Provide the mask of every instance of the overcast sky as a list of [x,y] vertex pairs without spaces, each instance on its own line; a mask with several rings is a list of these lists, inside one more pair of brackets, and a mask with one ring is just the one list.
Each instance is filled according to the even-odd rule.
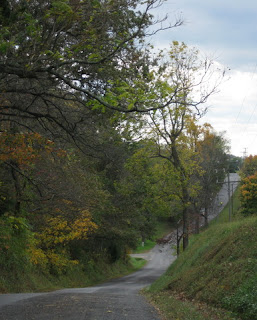
[[207,104],[211,106],[203,121],[211,123],[215,130],[219,132],[226,131],[226,138],[230,140],[231,153],[241,157],[246,150],[247,155],[253,154],[257,154],[257,0],[167,0],[161,8],[154,11],[155,15],[161,17],[167,13],[170,21],[181,15],[185,22],[183,26],[160,33],[153,39],[155,45],[161,48],[169,48],[169,44],[174,40],[180,41],[198,48],[205,54],[210,56],[225,67],[231,70],[227,74],[229,80],[223,83],[219,89],[220,92],[211,97]]

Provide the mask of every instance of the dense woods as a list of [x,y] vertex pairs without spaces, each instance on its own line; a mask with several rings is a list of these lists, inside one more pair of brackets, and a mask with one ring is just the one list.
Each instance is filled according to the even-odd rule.
[[[182,226],[183,249],[187,248],[189,233],[199,231],[201,216],[208,224],[208,213],[218,188],[217,181],[224,180],[228,152],[226,140],[208,124],[200,125],[197,121],[205,112],[203,104],[214,91],[223,75],[217,73],[212,62],[201,58],[196,50],[176,41],[172,43],[169,52],[155,54],[148,42],[148,37],[162,30],[161,24],[151,14],[151,8],[161,5],[161,1],[151,0],[141,2],[136,0],[54,1],[9,1],[0,2],[0,124],[0,270],[13,270],[18,266],[33,266],[42,271],[58,275],[79,264],[84,266],[85,270],[101,260],[112,263],[120,259],[126,260],[128,251],[136,247],[139,241],[151,238],[154,233],[157,219],[165,217]],[[215,78],[212,87],[206,88],[206,84],[215,71]],[[175,21],[169,28],[180,26],[181,21]]]

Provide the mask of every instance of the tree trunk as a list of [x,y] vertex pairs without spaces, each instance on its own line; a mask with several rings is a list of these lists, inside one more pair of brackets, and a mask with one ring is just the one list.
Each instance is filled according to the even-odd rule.
[[204,209],[204,226],[207,227],[208,225],[208,209],[206,206]]
[[187,248],[188,244],[189,237],[188,228],[188,211],[186,207],[183,210],[183,251]]
[[179,225],[177,225],[177,240],[176,238],[177,242],[177,256],[179,256],[180,252],[180,242],[181,238],[179,234]]
[[14,163],[12,163],[13,166],[11,170],[12,175],[14,183],[15,191],[15,200],[14,211],[18,216],[21,210],[21,189],[19,176],[16,170],[15,171],[15,166],[18,166]]
[[[183,220],[183,250],[185,250],[187,248],[189,239],[189,213],[188,206],[189,196],[187,188],[187,186],[183,185],[182,188],[182,193],[183,199],[182,197],[183,205],[183,214],[182,212]],[[183,180],[182,185],[184,182]]]
[[200,215],[197,211],[195,214],[195,234],[199,234],[200,230]]
[[189,228],[188,216],[189,218],[188,209],[189,196],[187,186],[185,169],[183,165],[180,160],[175,141],[173,141],[172,146],[172,150],[173,164],[175,168],[179,171],[181,186],[182,184],[182,196],[183,210],[182,214],[183,222],[183,250],[187,249],[188,243],[189,233],[188,226]]

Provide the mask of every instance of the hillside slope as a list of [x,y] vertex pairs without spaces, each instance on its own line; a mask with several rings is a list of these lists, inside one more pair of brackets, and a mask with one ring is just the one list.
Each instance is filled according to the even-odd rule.
[[[182,300],[192,302],[199,307],[199,303],[202,303],[231,311],[242,319],[253,320],[257,320],[257,217],[253,217],[230,223],[215,224],[205,231],[196,236],[192,237],[189,248],[171,265],[166,274],[151,286],[148,292],[150,296],[162,310],[161,301],[165,300],[164,304],[166,307],[170,304],[163,297],[158,303],[158,296],[164,295],[170,299],[176,297],[177,300]],[[184,318],[180,317],[168,318],[171,319],[206,319],[190,315],[189,318],[187,313]],[[215,317],[212,319],[236,319],[231,315],[228,317]],[[173,309],[172,302],[169,307]],[[211,318],[207,315],[206,320]]]

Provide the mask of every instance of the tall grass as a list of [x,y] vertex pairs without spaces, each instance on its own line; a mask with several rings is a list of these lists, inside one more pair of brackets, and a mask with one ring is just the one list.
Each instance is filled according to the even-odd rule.
[[[211,225],[218,223],[224,223],[232,221],[240,220],[243,218],[241,214],[240,213],[240,202],[239,198],[240,192],[240,188],[239,185],[236,189],[230,202],[229,201],[221,212],[215,219],[210,222],[210,226]],[[231,209],[230,210],[230,215],[229,212],[229,205]]]
[[48,272],[43,273],[42,271],[38,270],[34,267],[23,269],[17,269],[14,273],[12,269],[11,272],[1,270],[0,275],[0,293],[21,292],[37,292],[50,291],[64,288],[87,287],[119,277],[123,276],[136,271],[143,266],[147,262],[143,259],[137,258],[132,258],[127,261],[119,260],[111,264],[104,261],[98,261],[90,266],[76,265],[69,269],[65,274],[55,275],[51,274]]

